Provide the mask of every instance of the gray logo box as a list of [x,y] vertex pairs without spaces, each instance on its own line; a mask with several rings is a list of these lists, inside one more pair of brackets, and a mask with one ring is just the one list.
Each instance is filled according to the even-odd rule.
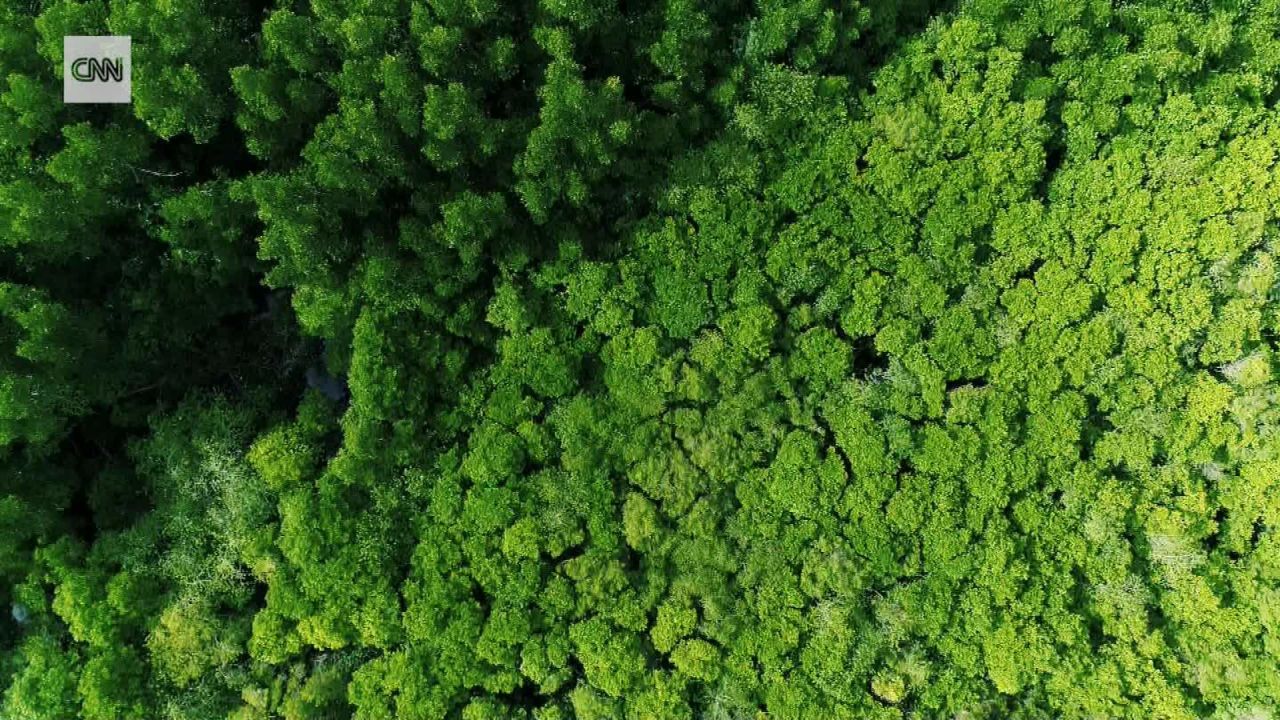
[[131,36],[64,36],[63,82],[64,82],[64,103],[131,103]]

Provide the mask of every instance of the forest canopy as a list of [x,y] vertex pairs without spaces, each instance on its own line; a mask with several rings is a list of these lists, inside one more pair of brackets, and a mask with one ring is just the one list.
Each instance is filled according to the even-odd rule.
[[[744,720],[1085,718],[1263,720],[1280,718],[1280,233],[1280,0],[797,0],[19,0],[0,5],[0,710],[2,720]],[[127,106],[62,103],[63,36],[130,35],[133,99]]]

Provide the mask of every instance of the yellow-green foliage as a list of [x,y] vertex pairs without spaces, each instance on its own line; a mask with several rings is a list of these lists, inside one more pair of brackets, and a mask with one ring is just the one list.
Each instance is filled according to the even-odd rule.
[[[1280,211],[1280,2],[839,1],[381,0],[271,1],[49,0],[0,7],[0,580],[0,717],[21,720],[105,719],[824,720],[831,718],[1272,718],[1280,704],[1280,400],[1276,260]],[[63,34],[132,35],[135,103],[117,107],[63,106],[57,97]]]

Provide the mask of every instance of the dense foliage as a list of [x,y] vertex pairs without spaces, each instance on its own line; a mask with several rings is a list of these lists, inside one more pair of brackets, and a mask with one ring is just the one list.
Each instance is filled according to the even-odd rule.
[[[0,6],[0,607],[0,717],[5,720],[314,719],[736,720],[858,718],[1272,718],[1280,704],[1280,257],[1280,1],[730,0],[629,3],[604,0],[30,0]],[[63,35],[132,35],[135,102],[126,106],[63,105],[60,95]]]

